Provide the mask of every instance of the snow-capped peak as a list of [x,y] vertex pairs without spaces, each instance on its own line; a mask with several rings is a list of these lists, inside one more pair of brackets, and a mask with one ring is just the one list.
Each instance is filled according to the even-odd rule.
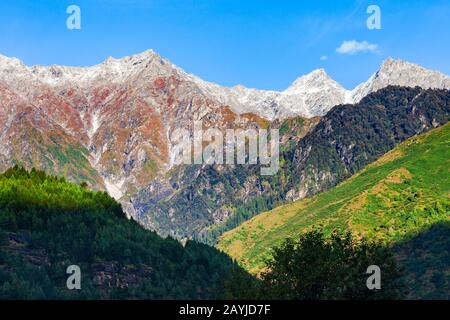
[[141,53],[124,57],[120,58],[109,57],[99,65],[112,65],[131,66],[135,66],[152,60],[153,59],[162,59],[156,52],[151,49],[150,49]]
[[359,101],[368,94],[389,85],[412,86],[419,86],[425,88],[450,88],[450,78],[446,75],[439,72],[426,69],[416,64],[390,58],[386,59],[382,64],[379,70],[366,81],[351,91],[347,90],[329,76],[324,69],[318,69],[298,78],[285,91],[278,91],[251,89],[241,85],[230,87],[224,87],[217,84],[205,81],[194,75],[189,74],[166,59],[162,58],[154,50],[148,50],[141,53],[125,57],[119,59],[110,57],[101,63],[90,67],[48,66],[39,66],[27,67],[20,60],[0,55],[0,78],[12,83],[23,85],[23,81],[38,81],[56,87],[69,84],[89,88],[94,83],[124,83],[132,79],[132,85],[138,85],[159,77],[164,77],[176,74],[184,81],[188,82],[197,87],[199,91],[211,99],[228,106],[236,113],[255,113],[270,120],[295,116],[313,117],[323,115],[335,105],[345,103],[354,103]]
[[381,89],[387,86],[391,85],[406,86],[411,87],[418,86],[426,89],[430,88],[445,89],[450,89],[450,77],[438,71],[430,70],[419,65],[398,59],[388,58],[382,62],[380,69],[369,78],[369,80],[361,84],[354,89],[351,94],[353,102],[357,102],[370,93]]
[[151,66],[164,65],[167,61],[163,59],[152,50],[148,50],[139,54],[129,56],[121,58],[117,58],[109,57],[99,64],[87,67],[67,66],[54,65],[50,66],[43,66],[39,65],[27,67],[17,59],[14,58],[0,57],[0,65],[4,65],[6,61],[13,61],[8,64],[20,62],[24,68],[38,79],[43,82],[50,85],[64,85],[68,83],[75,83],[78,87],[90,86],[95,81],[104,81],[110,83],[118,83],[126,81],[129,76],[139,73],[146,67]]
[[323,68],[321,68],[313,71],[296,79],[291,85],[290,87],[294,87],[301,84],[308,83],[312,83],[326,79],[331,79]]
[[293,82],[282,94],[291,94],[295,93],[299,94],[306,93],[307,91],[311,92],[321,90],[326,90],[332,88],[341,91],[345,90],[339,83],[334,80],[326,73],[324,69],[318,69],[313,71],[306,75],[300,77]]
[[14,57],[8,57],[4,55],[0,54],[0,67],[3,68],[8,65],[14,66],[12,65],[19,66],[25,66],[23,62],[18,59]]
[[286,117],[298,115],[307,117],[311,117],[324,115],[331,107],[339,103],[343,103],[346,92],[344,88],[327,74],[324,69],[317,69],[295,80],[285,91],[281,92],[277,99],[277,103],[281,108],[280,117]]

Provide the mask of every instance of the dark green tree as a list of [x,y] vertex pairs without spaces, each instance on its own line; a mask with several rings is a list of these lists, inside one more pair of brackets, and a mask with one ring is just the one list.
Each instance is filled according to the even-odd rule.
[[[313,230],[302,235],[295,241],[290,239],[284,242],[281,246],[274,249],[272,258],[267,261],[266,271],[262,275],[262,296],[274,299],[397,299],[402,297],[403,285],[399,279],[401,274],[390,248],[377,243],[369,243],[365,239],[360,240],[348,233],[333,232],[328,238],[322,231]],[[369,290],[366,284],[367,279],[371,275],[366,273],[369,265],[378,265],[381,270],[381,289]]]

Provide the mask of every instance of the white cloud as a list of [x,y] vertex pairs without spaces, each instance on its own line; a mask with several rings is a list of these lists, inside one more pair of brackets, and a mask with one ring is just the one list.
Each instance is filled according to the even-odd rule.
[[361,52],[365,53],[366,52],[379,53],[378,46],[377,44],[371,44],[366,41],[359,42],[355,40],[351,40],[349,41],[343,41],[341,45],[336,49],[336,52],[343,54],[354,55]]
[[329,58],[325,55],[324,55],[320,57],[320,60],[323,61],[328,59]]

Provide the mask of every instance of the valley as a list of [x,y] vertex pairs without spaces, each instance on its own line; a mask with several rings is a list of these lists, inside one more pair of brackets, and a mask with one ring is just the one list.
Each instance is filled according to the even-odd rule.
[[[398,262],[407,272],[403,275],[409,291],[405,296],[416,298],[442,298],[448,291],[448,258],[449,184],[449,160],[450,77],[401,60],[388,58],[368,80],[352,90],[347,90],[319,69],[297,79],[284,91],[257,90],[241,86],[225,87],[197,78],[150,50],[139,54],[119,59],[111,58],[93,67],[27,66],[18,59],[0,56],[0,171],[5,173],[0,176],[0,239],[0,277],[6,285],[0,288],[0,294],[22,298],[145,298],[204,299],[234,296],[248,285],[255,299],[260,293],[258,275],[267,270],[267,261],[272,255],[271,248],[280,246],[288,239],[319,229],[328,237],[336,231],[349,231],[358,239],[368,239],[395,253]],[[276,169],[268,175],[262,174],[267,165],[252,161],[230,147],[229,141],[221,141],[224,155],[196,158],[196,151],[211,148],[211,132],[222,138],[231,133],[246,132],[247,136],[236,139],[237,149],[250,150],[260,140],[277,149]],[[72,261],[79,262],[87,273],[88,290],[81,294],[61,290],[63,267]],[[43,277],[37,279],[24,274],[25,268]],[[173,282],[173,277],[184,283],[179,286]],[[269,139],[260,134],[271,131]],[[10,287],[14,283],[23,287]]]
[[[68,5],[59,0],[0,2],[0,303],[12,306],[12,315],[31,310],[19,306],[32,300],[35,314],[42,300],[45,314],[50,314],[48,304],[99,304],[100,313],[128,314],[141,308],[147,318],[236,318],[287,319],[310,312],[322,318],[365,314],[351,311],[354,304],[360,304],[373,316],[385,317],[389,308],[398,306],[402,315],[447,305],[450,295],[450,1],[281,1],[146,1],[142,0],[82,1]],[[87,314],[83,308],[73,307],[69,313]]]

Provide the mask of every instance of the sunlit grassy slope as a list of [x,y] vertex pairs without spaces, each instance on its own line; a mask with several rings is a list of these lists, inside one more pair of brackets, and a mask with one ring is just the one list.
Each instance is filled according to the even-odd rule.
[[253,273],[258,273],[264,267],[264,260],[270,256],[270,249],[290,237],[294,237],[309,228],[322,226],[327,233],[336,228],[350,230],[356,234],[380,239],[388,243],[406,239],[432,224],[449,220],[450,204],[450,122],[442,127],[433,130],[425,134],[414,137],[406,141],[352,177],[331,190],[310,198],[297,201],[274,209],[259,215],[223,235],[219,240],[218,247],[239,261],[240,264]]

